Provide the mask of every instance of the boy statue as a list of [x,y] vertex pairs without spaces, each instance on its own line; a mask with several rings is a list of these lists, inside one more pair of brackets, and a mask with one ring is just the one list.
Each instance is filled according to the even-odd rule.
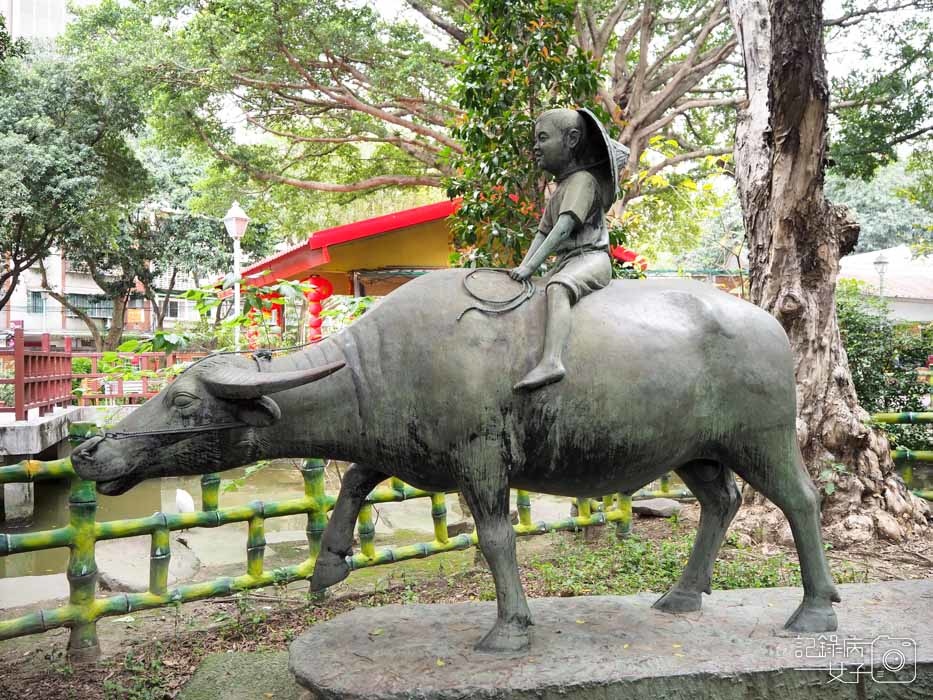
[[566,371],[560,359],[571,329],[571,307],[584,296],[608,285],[612,276],[608,233],[604,215],[614,202],[618,187],[618,173],[628,160],[628,149],[611,139],[595,115],[587,109],[554,109],[541,114],[535,122],[533,151],[538,167],[554,175],[558,184],[548,201],[533,241],[521,264],[509,272],[511,279],[522,281],[528,280],[549,255],[556,254],[557,262],[546,280],[547,316],[543,354],[537,366],[514,386],[515,391],[531,390],[562,380]]

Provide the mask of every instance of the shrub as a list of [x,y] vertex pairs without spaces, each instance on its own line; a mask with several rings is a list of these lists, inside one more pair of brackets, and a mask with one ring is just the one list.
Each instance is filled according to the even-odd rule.
[[[886,304],[873,295],[865,293],[865,285],[849,280],[840,280],[836,296],[837,313],[842,336],[860,405],[871,413],[883,412],[924,411],[923,399],[930,388],[919,381],[916,369],[925,364],[928,355],[933,354],[933,324],[897,324],[890,318]],[[920,425],[884,425],[893,446],[915,449],[933,449],[933,437],[928,427]]]

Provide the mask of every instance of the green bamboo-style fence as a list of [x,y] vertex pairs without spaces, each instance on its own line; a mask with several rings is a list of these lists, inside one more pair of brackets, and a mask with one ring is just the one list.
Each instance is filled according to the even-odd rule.
[[[99,619],[157,607],[235,593],[275,584],[285,584],[311,577],[328,516],[336,499],[325,492],[324,461],[307,458],[301,466],[305,494],[300,498],[271,502],[255,501],[245,505],[220,508],[220,477],[212,473],[201,478],[202,510],[193,513],[173,514],[157,513],[152,516],[96,523],[97,500],[94,482],[79,479],[67,458],[48,462],[30,460],[0,468],[0,484],[61,479],[70,479],[69,522],[65,527],[30,533],[0,533],[0,556],[67,546],[71,550],[66,574],[70,590],[69,602],[60,608],[39,610],[14,619],[0,620],[0,640],[65,627],[70,628],[69,656],[74,659],[91,659],[100,654],[96,626]],[[370,492],[358,518],[360,551],[349,560],[353,570],[477,546],[476,532],[448,537],[445,494],[421,491],[394,478]],[[235,522],[248,522],[245,574],[169,588],[170,532],[193,527],[215,527]],[[599,499],[577,499],[577,515],[554,522],[533,521],[529,492],[516,491],[518,522],[514,527],[517,535],[526,536],[614,523],[622,538],[632,533],[632,499],[661,496],[684,499],[693,498],[687,489],[672,489],[669,476],[663,476],[658,490],[642,490],[631,496],[617,493]],[[141,535],[151,536],[149,590],[96,598],[97,567],[95,560],[95,542]],[[415,499],[429,499],[434,527],[433,541],[395,547],[376,549],[372,505]],[[267,570],[264,565],[265,540],[264,529],[266,519],[301,514],[307,515],[308,558],[298,564]],[[933,423],[933,413],[875,414],[876,423]],[[933,461],[933,452],[894,450],[891,457],[900,462]],[[933,501],[933,492],[914,492]]]
[[[106,522],[95,522],[97,505],[95,483],[79,479],[67,458],[48,462],[30,460],[0,468],[0,484],[60,479],[71,479],[69,525],[41,532],[0,534],[0,556],[67,546],[71,550],[66,574],[70,590],[69,602],[60,608],[39,610],[14,619],[0,620],[0,640],[66,627],[70,629],[68,655],[75,660],[95,659],[100,653],[96,625],[99,619],[167,605],[232,594],[274,584],[285,584],[311,577],[328,516],[336,499],[325,492],[323,460],[306,459],[300,467],[304,485],[304,497],[274,502],[256,501],[245,505],[219,508],[220,478],[214,473],[201,478],[202,511],[178,514],[157,513],[152,516]],[[358,520],[360,551],[349,560],[353,570],[477,546],[476,533],[448,537],[445,494],[421,491],[394,478],[370,492]],[[214,527],[237,522],[247,522],[246,571],[243,575],[169,587],[170,532],[193,527]],[[95,542],[100,541],[143,535],[151,536],[149,590],[96,598]],[[631,497],[623,494],[608,495],[600,501],[577,499],[578,516],[548,523],[532,521],[530,494],[519,490],[516,497],[519,520],[515,532],[522,536],[614,523],[621,537],[631,533]],[[430,499],[435,540],[417,544],[376,549],[372,505],[397,502],[417,498]],[[308,557],[302,563],[269,570],[264,567],[264,523],[268,518],[307,514]],[[677,496],[663,483],[661,491],[670,496]]]

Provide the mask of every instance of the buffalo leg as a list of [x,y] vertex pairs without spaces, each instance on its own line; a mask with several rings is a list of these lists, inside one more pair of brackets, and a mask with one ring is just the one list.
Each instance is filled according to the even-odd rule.
[[722,465],[708,462],[698,462],[675,471],[699,501],[701,508],[699,525],[694,544],[687,566],[677,583],[652,606],[657,609],[671,613],[681,613],[700,610],[702,592],[710,593],[712,573],[715,560],[727,530],[740,505],[741,497],[731,471]]
[[316,561],[310,585],[311,591],[320,591],[346,578],[350,570],[345,558],[352,553],[352,543],[354,526],[366,497],[374,487],[387,478],[385,474],[359,464],[352,464],[344,475],[338,497],[323,535],[320,552]]
[[526,650],[530,643],[529,627],[532,623],[519,575],[516,552],[516,536],[509,519],[509,489],[506,468],[495,450],[474,452],[476,463],[465,465],[464,474],[458,479],[461,489],[473,514],[477,529],[480,547],[493,575],[497,600],[497,620],[493,627],[476,646],[477,651],[494,652],[516,652]]
[[[737,469],[738,473],[782,510],[790,524],[800,564],[804,595],[803,601],[785,624],[786,629],[800,633],[817,633],[837,630],[837,619],[831,603],[841,601],[825,556],[820,524],[820,497],[806,470],[796,442],[796,435],[792,432],[785,440],[772,452],[766,452],[758,460],[756,469],[749,469],[747,475]],[[777,459],[764,463],[771,455],[776,455]]]

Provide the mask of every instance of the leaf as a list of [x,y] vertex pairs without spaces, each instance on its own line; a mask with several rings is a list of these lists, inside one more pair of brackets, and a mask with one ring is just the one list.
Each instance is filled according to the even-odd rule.
[[445,666],[446,662],[441,658],[439,656],[436,660],[436,666],[441,667]]

